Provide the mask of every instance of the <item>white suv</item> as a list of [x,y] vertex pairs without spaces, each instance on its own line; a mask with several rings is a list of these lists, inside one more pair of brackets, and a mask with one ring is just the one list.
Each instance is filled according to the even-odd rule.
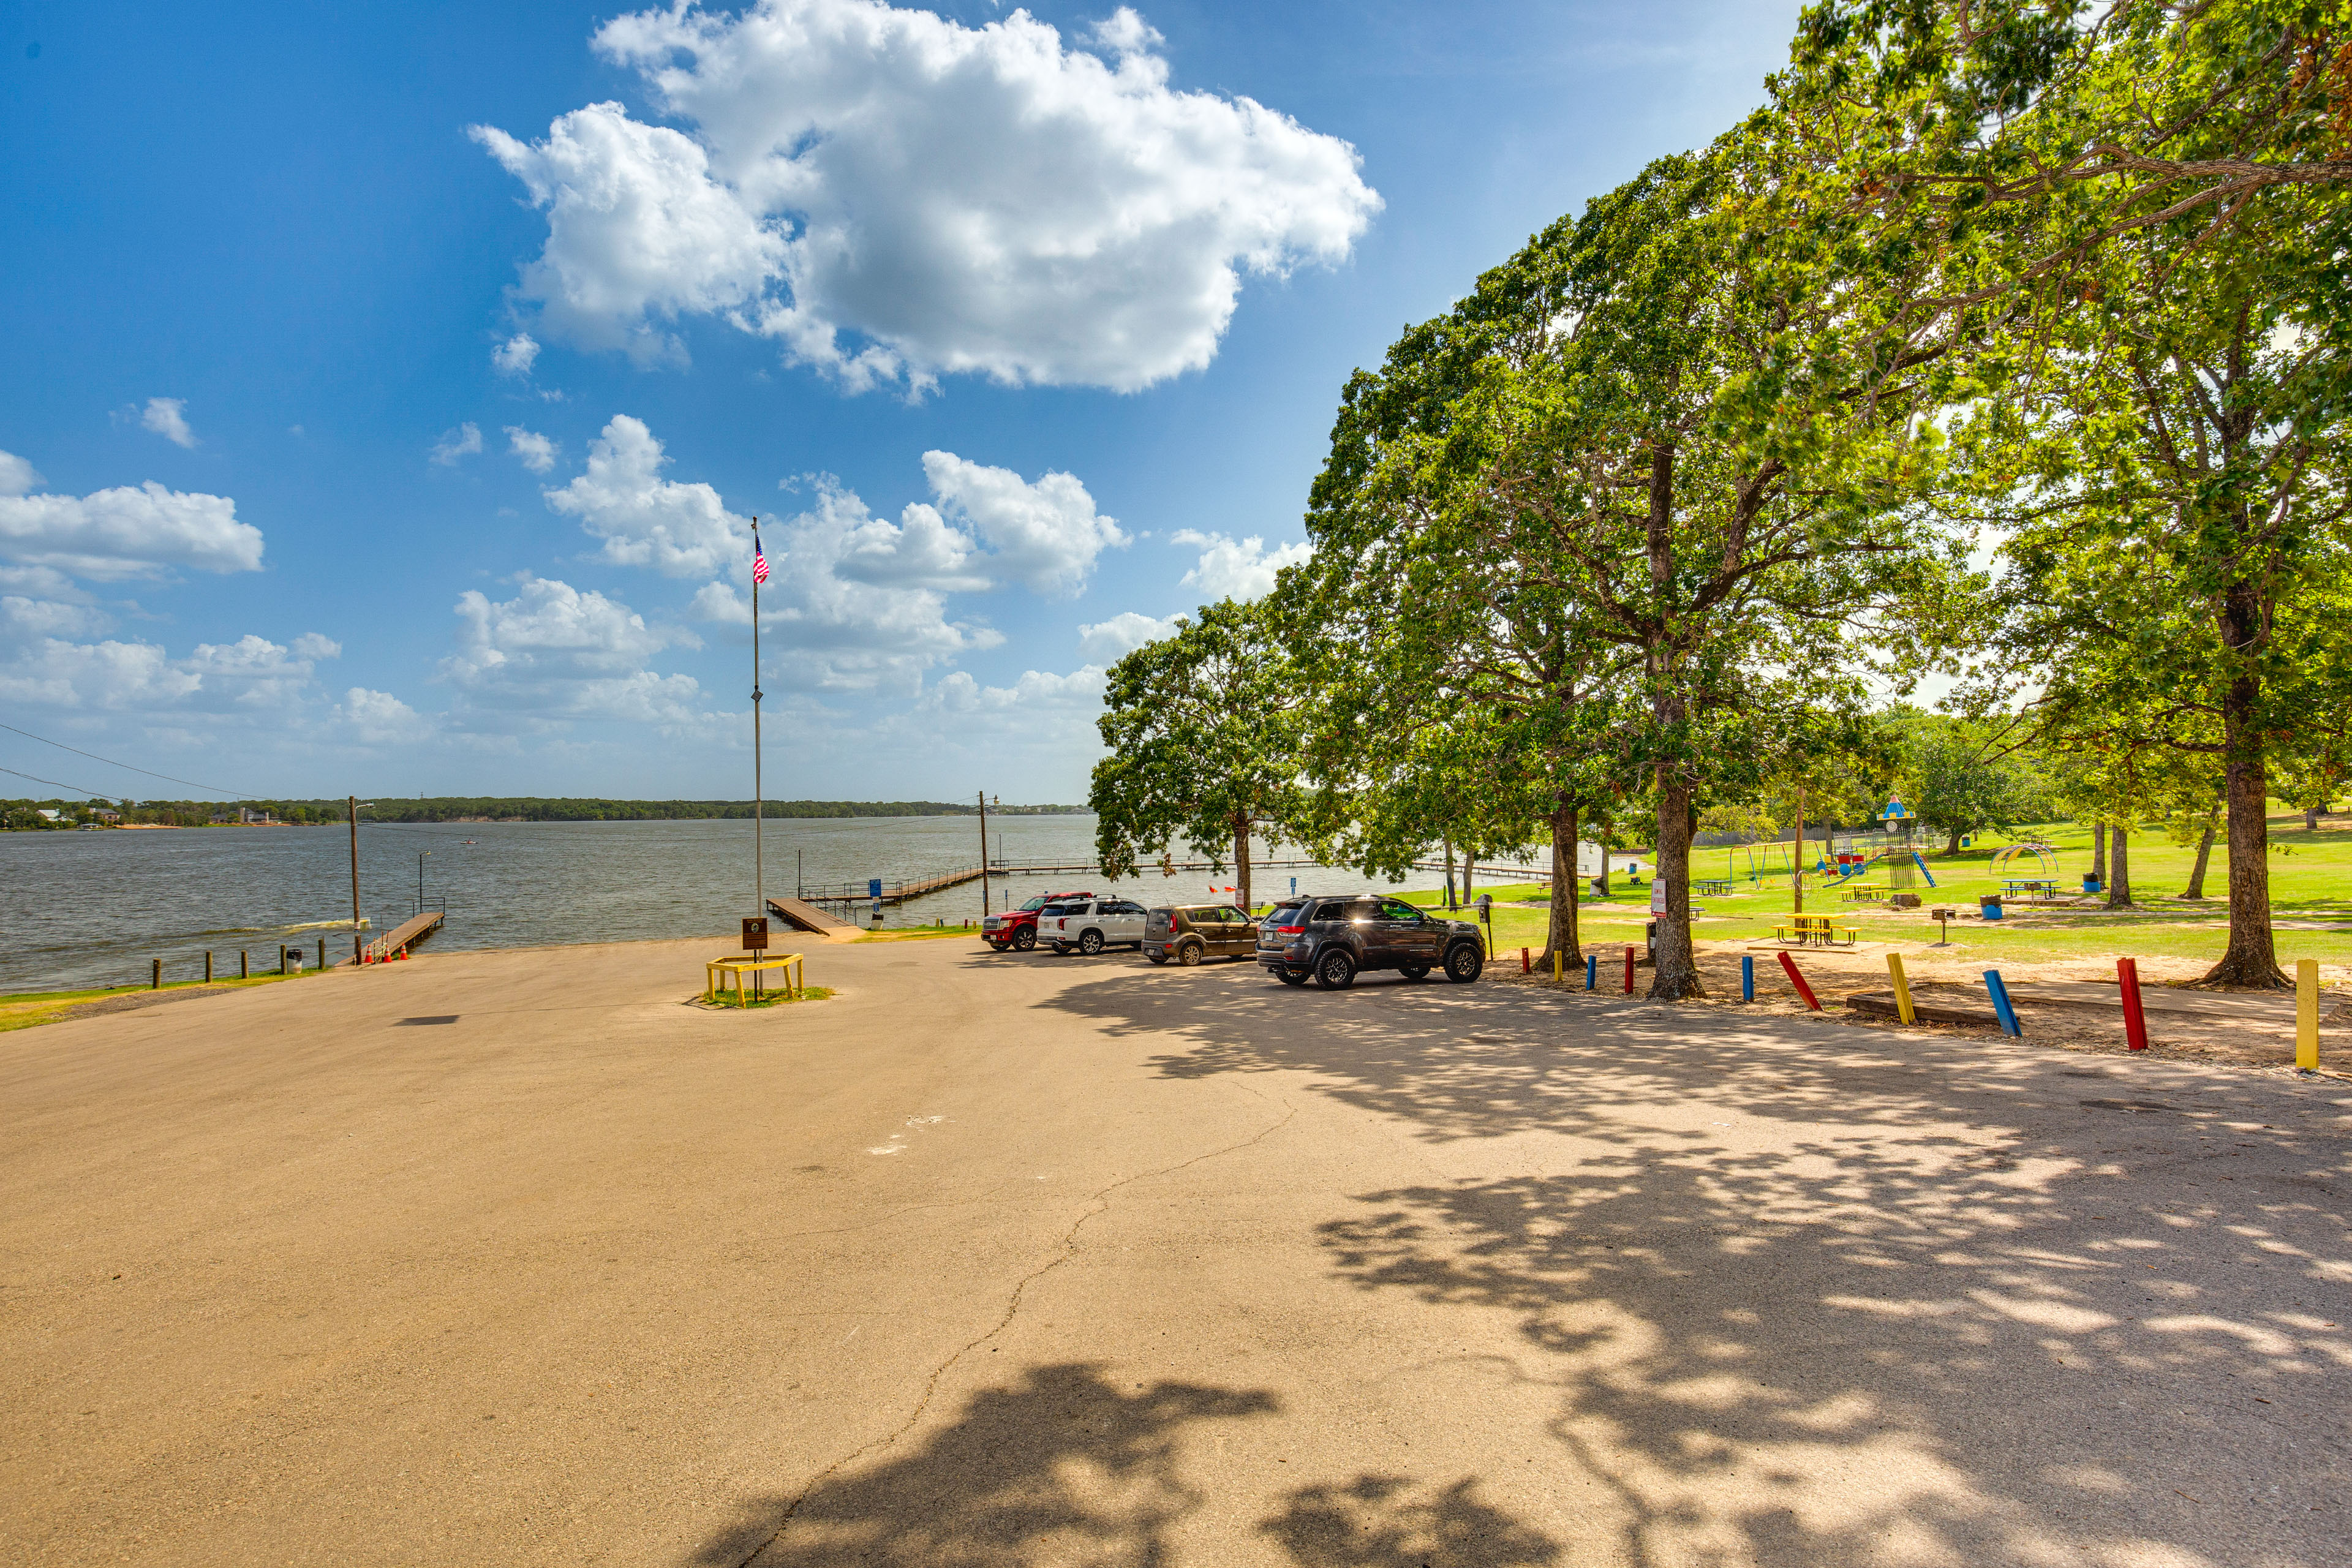
[[1037,940],[1063,955],[1074,950],[1088,955],[1098,953],[1108,944],[1130,944],[1140,950],[1145,937],[1148,911],[1139,904],[1117,898],[1052,902],[1038,912]]

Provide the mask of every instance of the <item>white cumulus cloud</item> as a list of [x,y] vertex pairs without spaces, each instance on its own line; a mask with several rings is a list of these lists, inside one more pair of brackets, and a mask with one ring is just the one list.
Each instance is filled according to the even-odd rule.
[[520,181],[550,222],[547,244],[521,279],[548,331],[656,362],[681,356],[670,323],[709,314],[782,341],[792,357],[836,374],[853,389],[898,379],[917,389],[946,373],[979,374],[1004,383],[1076,384],[1134,390],[1208,363],[1233,314],[1244,273],[1281,274],[1300,261],[1340,262],[1380,205],[1349,146],[1250,100],[1171,89],[1157,32],[1126,7],[1092,30],[1093,54],[1023,10],[978,28],[877,0],[762,0],[732,16],[684,5],[616,17],[595,38],[600,53],[639,70],[683,131],[635,122],[617,103],[593,104],[558,118],[537,143],[484,126],[472,132]]
[[407,743],[424,740],[433,732],[433,722],[404,701],[390,693],[357,686],[349,689],[331,717],[358,742],[364,745]]
[[1085,584],[1101,550],[1129,542],[1113,518],[1099,515],[1086,487],[1071,474],[1048,472],[1033,483],[1009,469],[979,465],[945,451],[926,451],[923,468],[935,493],[950,514],[964,518],[993,550],[995,563],[1016,580],[1040,594],[1074,593]]
[[503,375],[528,375],[533,368],[541,346],[528,332],[518,332],[496,347],[492,353],[493,367]]
[[1147,644],[1171,636],[1181,616],[1150,617],[1136,612],[1125,612],[1100,623],[1079,625],[1080,651],[1088,658],[1108,663]]
[[342,652],[341,644],[319,633],[306,633],[296,637],[291,644],[291,650],[298,658],[308,660],[320,660],[341,658]]
[[677,634],[653,627],[625,604],[557,580],[525,578],[512,600],[494,601],[477,590],[462,595],[455,609],[460,619],[459,651],[441,663],[441,676],[458,688],[474,708],[495,711],[498,724],[529,728],[554,720],[614,720],[668,726],[698,725],[710,719],[694,678],[682,674],[662,675],[643,668],[650,657],[682,638]]
[[478,426],[471,422],[465,422],[455,429],[445,433],[430,451],[430,460],[436,465],[452,466],[462,457],[478,454],[483,450],[483,439]]
[[510,442],[510,452],[528,468],[534,472],[546,473],[553,468],[558,446],[551,438],[520,426],[506,426]]
[[185,400],[177,398],[152,397],[141,416],[142,426],[184,448],[192,448],[198,443],[184,417]]
[[259,569],[263,549],[261,531],[236,520],[234,500],[203,493],[173,491],[152,480],[138,488],[116,487],[81,497],[26,493],[40,479],[24,460],[0,454],[0,561],[98,581],[152,575],[173,566],[223,572]]
[[1306,561],[1313,552],[1310,544],[1301,542],[1267,549],[1262,537],[1251,536],[1237,542],[1225,535],[1182,529],[1171,536],[1171,543],[1200,548],[1199,563],[1181,579],[1181,584],[1196,588],[1212,602],[1230,598],[1245,603],[1271,593],[1280,568]]
[[650,566],[671,576],[709,574],[738,563],[749,568],[750,521],[729,511],[712,485],[664,479],[660,471],[670,463],[660,442],[642,421],[625,415],[613,417],[591,446],[585,472],[562,488],[543,492],[548,504],[559,512],[578,517],[586,531],[604,541],[604,557],[618,564]]

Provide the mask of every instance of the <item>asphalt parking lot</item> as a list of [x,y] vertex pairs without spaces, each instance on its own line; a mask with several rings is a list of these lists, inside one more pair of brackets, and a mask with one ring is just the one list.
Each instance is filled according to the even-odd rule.
[[714,942],[456,954],[0,1035],[1,1533],[13,1562],[222,1563],[1141,1564],[1830,1564],[2334,1565],[2346,1560],[2352,1261],[2345,1204],[2352,1085],[2194,1063],[2119,1060],[2035,1047],[1373,974],[1341,994],[1279,986],[1243,962],[1196,969],[910,941],[817,949],[809,969],[835,999],[735,1016],[689,1005]]

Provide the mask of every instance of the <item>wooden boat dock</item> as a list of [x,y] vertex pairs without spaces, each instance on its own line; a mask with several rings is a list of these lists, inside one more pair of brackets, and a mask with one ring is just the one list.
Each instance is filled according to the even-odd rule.
[[859,927],[800,899],[772,896],[767,900],[768,910],[772,917],[799,931],[831,940],[853,939],[861,933]]
[[382,962],[440,928],[446,918],[446,910],[431,910],[423,912],[405,921],[386,935],[368,943],[363,950],[365,963]]

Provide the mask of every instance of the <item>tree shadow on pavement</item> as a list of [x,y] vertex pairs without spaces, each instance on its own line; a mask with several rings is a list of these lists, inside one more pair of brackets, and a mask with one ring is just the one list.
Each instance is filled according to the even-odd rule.
[[1317,1232],[1338,1278],[1357,1289],[1495,1318],[1527,1348],[1515,1376],[1556,1391],[1549,1434],[1563,1479],[1606,1487],[1622,1522],[1617,1554],[1634,1563],[1751,1563],[1821,1568],[1891,1563],[2315,1565],[2341,1560],[2352,1389],[2346,1099],[2339,1087],[1770,1020],[1483,986],[1307,995],[1191,976],[1141,975],[1071,988],[1046,1005],[1094,1017],[1106,1030],[1181,1042],[1148,1066],[1168,1079],[1280,1071],[1457,1154],[1471,1176],[1345,1195]]
[[1269,1415],[1278,1407],[1271,1393],[1175,1383],[1116,1386],[1097,1363],[1064,1363],[1033,1369],[1014,1386],[976,1392],[954,1423],[927,1437],[915,1451],[818,1480],[794,1506],[790,1499],[762,1499],[697,1555],[698,1563],[793,1568],[846,1563],[992,1568],[1047,1561],[1142,1568],[1166,1562],[1168,1531],[1203,1500],[1178,1475],[1179,1443],[1193,1425]]
[[1261,1525],[1304,1568],[1535,1568],[1561,1561],[1559,1543],[1475,1498],[1476,1481],[1466,1479],[1442,1489],[1420,1489],[1407,1478],[1363,1474],[1349,1484],[1305,1486],[1288,1495],[1286,1510]]

